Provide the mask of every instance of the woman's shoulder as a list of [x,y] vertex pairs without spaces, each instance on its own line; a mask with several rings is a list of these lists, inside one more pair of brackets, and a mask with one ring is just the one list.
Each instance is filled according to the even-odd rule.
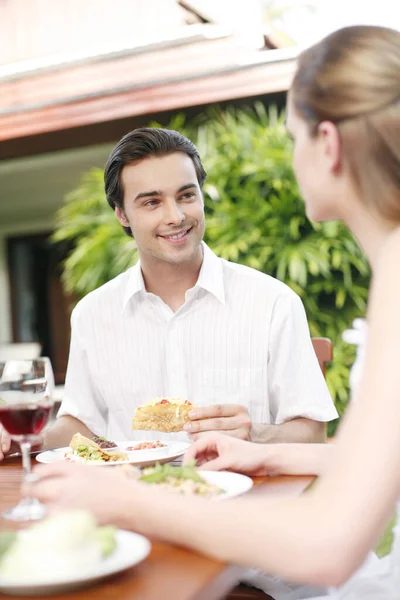
[[400,260],[400,226],[398,226],[388,234],[382,246],[380,255],[379,260],[377,265],[379,272],[384,272],[390,269],[396,268],[396,273],[399,266]]
[[383,248],[388,252],[398,252],[400,249],[400,226],[399,226],[390,232],[386,239]]
[[400,256],[400,226],[387,235],[384,243],[381,248],[379,259],[375,265],[369,304],[369,310],[379,322],[388,319],[394,319],[397,323],[400,315],[398,308],[400,301],[400,278],[399,274]]

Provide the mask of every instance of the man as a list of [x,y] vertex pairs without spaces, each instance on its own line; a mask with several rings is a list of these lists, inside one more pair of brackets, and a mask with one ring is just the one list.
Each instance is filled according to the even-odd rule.
[[[205,431],[216,430],[245,439],[260,442],[293,441],[316,442],[324,440],[325,423],[337,416],[313,350],[302,302],[290,288],[269,276],[246,267],[219,259],[202,241],[205,229],[205,220],[202,187],[206,176],[196,147],[178,132],[152,128],[142,128],[129,133],[114,148],[105,168],[105,189],[108,202],[127,233],[135,238],[140,260],[138,264],[87,296],[77,305],[72,316],[72,335],[64,398],[57,421],[44,435],[43,448],[67,445],[76,431],[90,437],[95,434],[114,440],[163,438],[169,435],[156,432],[132,432],[131,423],[135,408],[153,397],[181,396],[196,404],[184,429],[193,439]],[[2,432],[2,453],[9,451],[9,437]]]

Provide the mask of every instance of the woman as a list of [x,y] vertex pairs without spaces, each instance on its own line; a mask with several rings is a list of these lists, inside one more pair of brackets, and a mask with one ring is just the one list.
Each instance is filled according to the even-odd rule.
[[[187,459],[196,458],[207,468],[228,468],[250,474],[278,473],[321,474],[314,488],[302,498],[269,500],[247,497],[220,504],[162,494],[155,495],[135,482],[122,480],[120,475],[101,470],[53,465],[37,471],[43,478],[28,489],[52,507],[77,505],[92,509],[101,520],[185,545],[225,561],[247,565],[302,583],[337,588],[350,578],[379,539],[400,495],[400,304],[400,33],[380,27],[350,27],[334,33],[302,54],[288,99],[287,127],[294,140],[294,167],[306,204],[308,217],[317,221],[342,219],[360,242],[372,266],[373,278],[368,311],[368,340],[362,377],[335,445],[255,445],[215,434],[203,437],[190,448]],[[350,597],[397,599],[400,587],[400,547],[398,543],[394,548],[392,569],[375,571],[367,580],[350,581]],[[336,597],[346,597],[344,589],[327,593]]]

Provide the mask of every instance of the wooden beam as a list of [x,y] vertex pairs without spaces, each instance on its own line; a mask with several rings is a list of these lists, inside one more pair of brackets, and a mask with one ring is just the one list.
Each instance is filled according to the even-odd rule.
[[86,98],[72,102],[14,113],[0,115],[0,141],[32,136],[50,132],[62,131],[72,128],[154,113],[219,102],[285,91],[289,88],[295,69],[295,59],[280,62],[264,64],[216,75],[183,80],[168,84],[129,90],[117,93]]

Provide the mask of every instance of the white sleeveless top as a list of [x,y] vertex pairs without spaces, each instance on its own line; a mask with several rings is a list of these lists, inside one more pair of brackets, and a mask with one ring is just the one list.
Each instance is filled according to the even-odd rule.
[[[391,554],[380,560],[373,552],[369,553],[364,563],[348,581],[341,588],[319,589],[311,586],[297,585],[277,577],[271,577],[259,571],[251,571],[246,578],[246,582],[262,590],[277,600],[400,600],[400,502],[397,507],[398,523],[394,529],[394,538]],[[356,359],[351,369],[349,380],[352,398],[354,397],[357,386],[360,380],[363,367],[367,333],[367,327],[365,319],[356,319],[353,324],[353,329],[344,332],[343,337],[346,342],[357,345],[357,352]]]
[[[354,574],[344,585],[339,588],[329,590],[327,595],[315,597],[312,600],[400,600],[400,502],[397,506],[397,524],[393,530],[394,538],[391,552],[386,558],[375,560],[368,560],[361,569]],[[367,326],[364,319],[357,319],[353,324],[353,329],[344,332],[343,337],[346,342],[357,344],[357,355],[350,374],[350,386],[353,398],[362,373],[367,335]]]

